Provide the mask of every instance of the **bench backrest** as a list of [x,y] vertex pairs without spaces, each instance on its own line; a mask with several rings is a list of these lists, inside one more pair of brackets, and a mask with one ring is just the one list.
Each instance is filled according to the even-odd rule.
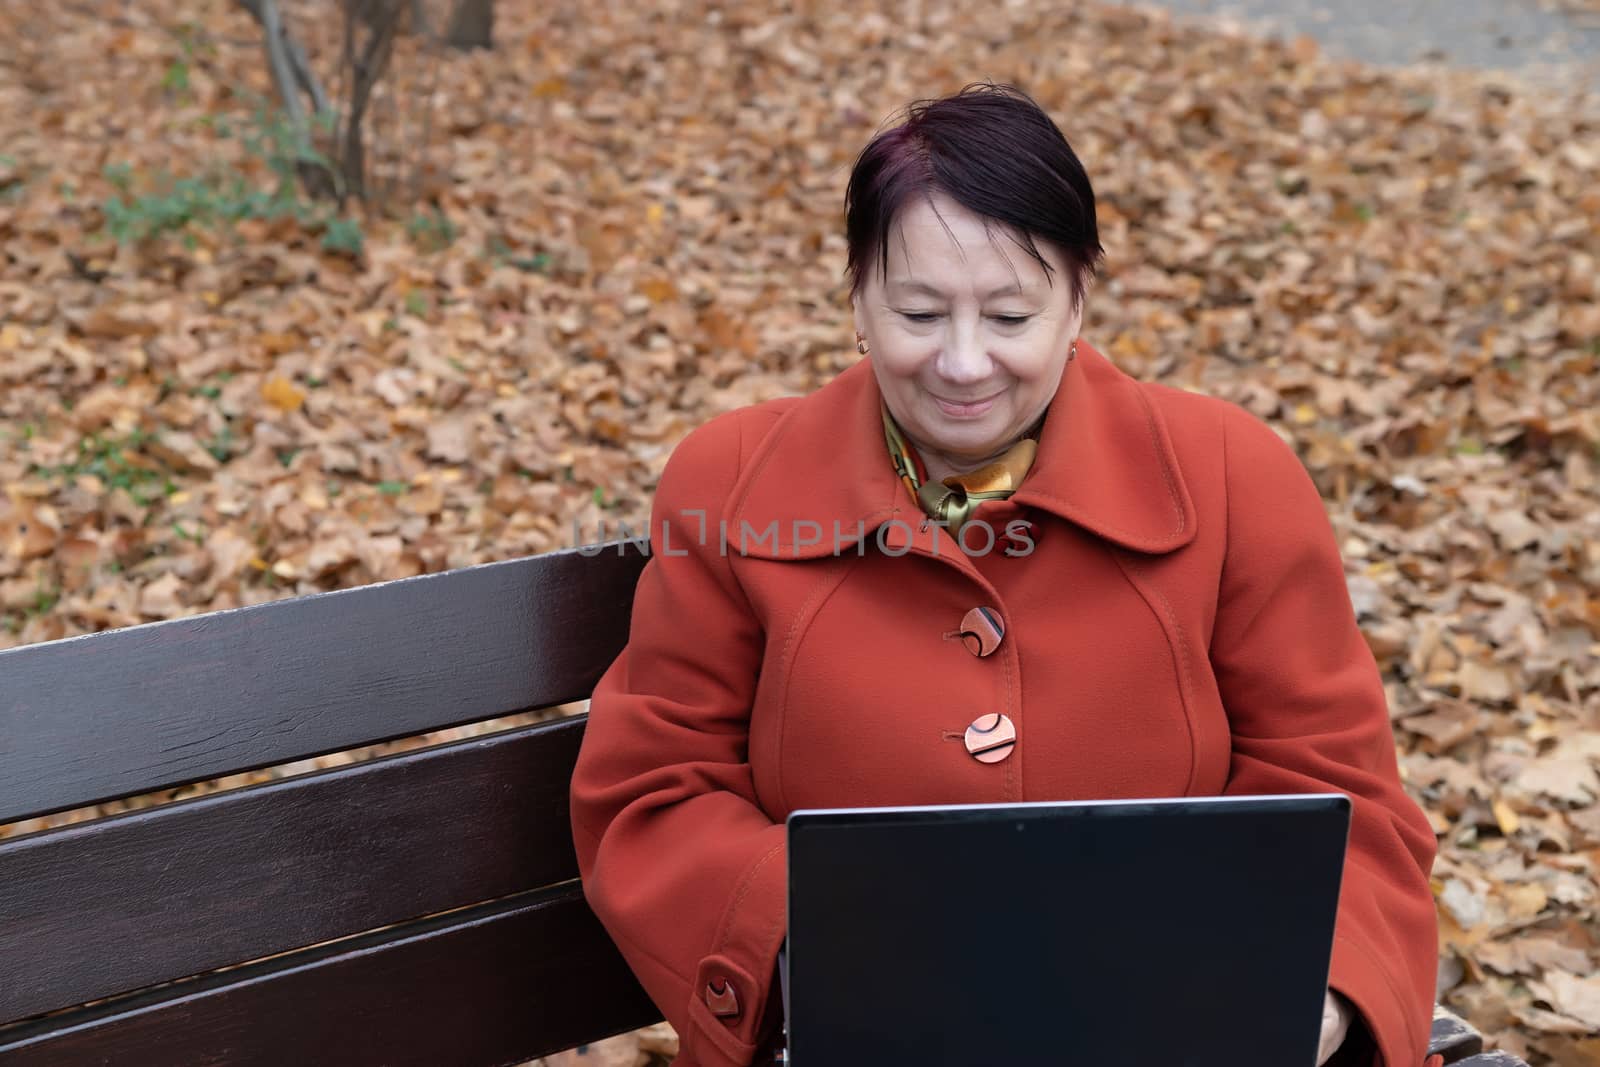
[[[576,716],[0,840],[0,1064],[171,1063],[509,1064],[660,1019],[583,900],[569,834],[567,788],[585,722]],[[637,545],[616,543],[589,557],[572,550],[0,651],[0,824],[584,698],[625,642],[634,586],[645,559]]]

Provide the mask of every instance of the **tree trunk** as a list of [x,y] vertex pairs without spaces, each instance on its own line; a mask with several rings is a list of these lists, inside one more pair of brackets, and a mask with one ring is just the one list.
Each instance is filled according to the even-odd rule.
[[296,138],[295,171],[308,194],[316,198],[335,195],[335,181],[325,166],[302,154],[313,147],[313,137],[301,96],[302,90],[308,95],[319,118],[329,112],[331,102],[313,72],[304,51],[285,26],[275,0],[238,0],[262,27],[269,68],[287,119]]
[[432,38],[433,32],[424,0],[410,0],[410,32],[425,38]]
[[493,0],[457,0],[451,15],[446,34],[447,44],[459,49],[492,48],[493,18]]
[[[356,0],[366,6],[346,8],[344,62],[350,81],[349,106],[343,129],[341,167],[347,193],[364,200],[367,194],[363,124],[374,89],[388,66],[404,8],[396,1],[385,6],[372,0]],[[370,20],[371,29],[362,48],[358,51],[355,44],[355,23],[362,19]]]

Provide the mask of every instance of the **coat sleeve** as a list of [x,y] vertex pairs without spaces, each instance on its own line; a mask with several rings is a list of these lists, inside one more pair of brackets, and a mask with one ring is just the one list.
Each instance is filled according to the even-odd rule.
[[1362,1067],[1419,1067],[1426,1053],[1436,984],[1438,931],[1429,875],[1438,845],[1423,811],[1403,790],[1380,671],[1358,627],[1334,534],[1318,491],[1294,452],[1267,425],[1243,409],[1229,406],[1224,432],[1227,504],[1227,544],[1210,655],[1233,737],[1227,794],[1343,792],[1354,802],[1328,985],[1353,1004],[1376,1045],[1378,1054]]
[[764,640],[762,628],[719,545],[718,520],[739,468],[740,425],[735,411],[700,426],[678,445],[661,476],[651,510],[650,555],[637,584],[627,646],[596,684],[570,790],[572,828],[585,897],[651,998],[680,1035],[680,1063],[711,1067],[747,1065],[781,1022],[781,1007],[773,1006],[776,955],[785,934],[786,831],[757,804],[748,758],[749,722]]

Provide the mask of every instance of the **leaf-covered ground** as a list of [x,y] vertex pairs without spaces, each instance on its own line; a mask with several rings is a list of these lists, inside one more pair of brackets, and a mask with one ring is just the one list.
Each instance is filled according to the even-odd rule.
[[[844,296],[840,200],[852,156],[894,108],[982,77],[1023,84],[1056,116],[1091,172],[1109,262],[1091,297],[1084,335],[1129,372],[1232,398],[1292,438],[1323,491],[1347,560],[1350,593],[1386,681],[1405,777],[1442,839],[1434,880],[1442,923],[1441,997],[1531,1063],[1574,1067],[1600,1058],[1600,528],[1600,103],[1495,76],[1383,71],[1320,59],[1314,46],[1221,35],[1132,8],[1023,3],[714,5],[710,3],[501,5],[496,50],[425,61],[407,41],[397,70],[433,96],[430,162],[415,185],[424,206],[361,222],[362,255],[323,247],[330,231],[293,219],[195,222],[142,244],[114,242],[107,229],[140,194],[174,199],[163,177],[232,175],[270,191],[269,168],[249,142],[249,94],[268,90],[253,23],[228,0],[158,6],[92,1],[0,7],[0,636],[1,647],[517,556],[594,539],[602,520],[644,522],[653,483],[676,441],[712,414],[771,396],[809,392],[856,359]],[[397,149],[416,152],[415,98],[394,105]],[[95,815],[92,810],[6,828],[15,833]],[[114,810],[217,787],[212,783],[99,809]],[[251,776],[296,772],[363,751]]]

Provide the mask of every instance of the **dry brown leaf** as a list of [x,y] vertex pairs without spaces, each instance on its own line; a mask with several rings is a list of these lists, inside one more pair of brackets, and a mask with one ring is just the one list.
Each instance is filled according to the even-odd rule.
[[184,585],[175,572],[169,572],[143,586],[139,593],[138,609],[147,618],[158,619],[177,617],[185,612],[185,607],[180,598]]
[[283,376],[275,375],[264,381],[261,387],[261,395],[271,406],[281,412],[289,412],[298,411],[306,398],[306,393]]
[[1587,1025],[1590,1032],[1600,1031],[1600,975],[1593,974],[1583,977],[1558,971],[1549,971],[1542,981],[1530,981],[1529,986],[1557,1012]]
[[1590,805],[1600,798],[1600,778],[1590,761],[1584,758],[1549,758],[1529,763],[1516,777],[1513,784],[1526,793],[1546,796],[1575,805]]
[[1506,941],[1486,942],[1477,946],[1472,954],[1476,961],[1503,974],[1512,975],[1534,974],[1547,969],[1586,972],[1590,967],[1588,955],[1580,949],[1548,935],[1525,935]]

